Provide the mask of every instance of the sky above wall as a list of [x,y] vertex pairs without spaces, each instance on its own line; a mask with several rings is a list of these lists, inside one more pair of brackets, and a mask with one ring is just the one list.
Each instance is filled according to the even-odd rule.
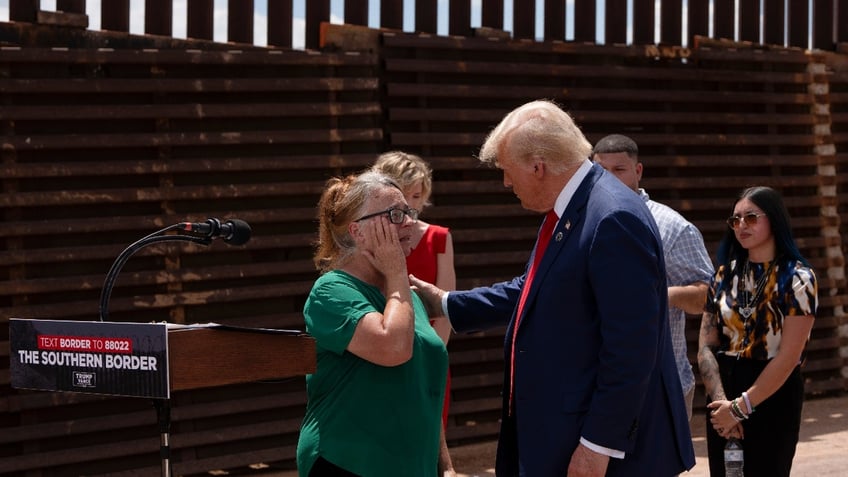
[[[254,0],[254,45],[267,46],[267,0]],[[305,42],[305,5],[307,0],[293,0],[293,33],[292,44],[294,48],[303,49]],[[227,42],[227,12],[228,0],[214,0],[215,9],[214,20],[214,41]],[[173,0],[173,37],[185,39],[187,27],[187,0]],[[130,33],[144,34],[144,0],[130,0]],[[89,29],[100,30],[100,10],[101,2],[110,0],[86,0],[86,11],[89,17]],[[448,17],[449,0],[438,0],[438,9],[437,34],[445,36],[448,32]],[[596,0],[596,43],[603,43],[606,0]],[[566,0],[566,23],[565,40],[571,40],[574,36],[574,0]],[[414,31],[414,0],[403,0],[405,16],[403,30],[410,32]],[[344,0],[330,0],[331,8],[331,22],[341,24],[344,16]],[[544,0],[531,0],[536,2],[536,38],[541,39],[543,35]],[[369,26],[378,27],[380,23],[379,12],[380,0],[369,0]],[[481,23],[481,7],[483,0],[471,0],[471,27],[479,27]],[[513,0],[506,0],[504,4],[504,29],[512,32],[513,22]],[[9,21],[9,0],[0,0],[0,21]],[[662,0],[655,0],[655,41],[659,43],[659,7]],[[56,11],[56,0],[40,0],[41,10]],[[686,46],[688,42],[688,28],[684,22],[682,32],[681,45]],[[632,24],[632,0],[627,0],[627,25]],[[682,0],[682,16],[686,18],[688,7],[688,0]],[[627,43],[632,43],[632,32],[627,32]],[[760,0],[761,10],[764,2],[781,0]],[[811,11],[813,0],[807,0]],[[738,39],[738,30],[734,36]]]
[[[267,44],[267,0],[254,0],[254,43],[263,46]],[[305,0],[293,0],[294,15],[293,28],[293,47],[300,48],[304,47],[305,15]],[[226,42],[228,0],[214,0],[215,9],[214,20],[214,41]],[[173,0],[173,37],[186,38],[187,0]],[[144,0],[130,0],[130,32],[140,34],[144,33]],[[86,12],[89,16],[89,29],[100,30],[100,7],[102,0],[86,0]],[[438,0],[438,14],[437,34],[446,35],[448,31],[448,22],[447,17],[449,0]],[[404,11],[409,13],[405,15],[403,31],[414,31],[414,0],[404,0]],[[344,0],[331,0],[331,22],[341,24],[344,13]],[[479,27],[481,23],[481,5],[483,0],[471,0],[471,27]],[[566,0],[566,39],[573,38],[573,0]],[[544,14],[544,0],[536,0],[536,36],[541,39]],[[370,0],[369,26],[376,27],[380,25],[379,0]],[[506,1],[504,7],[504,30],[512,31],[512,1]],[[599,0],[597,10],[599,38],[602,38],[605,1]],[[0,21],[9,21],[8,7],[9,0],[0,0]],[[41,10],[56,11],[56,0],[41,0]]]

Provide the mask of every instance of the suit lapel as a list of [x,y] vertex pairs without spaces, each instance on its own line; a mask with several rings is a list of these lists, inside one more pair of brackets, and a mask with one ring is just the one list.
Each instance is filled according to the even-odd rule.
[[575,192],[568,204],[554,231],[553,235],[543,256],[528,294],[520,324],[527,318],[527,311],[534,300],[540,284],[545,278],[550,268],[556,261],[557,257],[569,241],[569,238],[582,228],[582,219],[590,193],[603,171],[598,164],[594,164]]

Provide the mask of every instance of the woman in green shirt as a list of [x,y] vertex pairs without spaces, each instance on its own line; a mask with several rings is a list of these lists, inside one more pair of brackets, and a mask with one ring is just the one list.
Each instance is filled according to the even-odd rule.
[[319,240],[314,260],[322,274],[313,287],[304,307],[306,329],[317,341],[317,371],[306,377],[308,402],[298,444],[297,459],[300,477],[347,476],[378,477],[455,475],[440,433],[442,408],[448,360],[445,346],[431,326],[422,301],[410,288],[405,258],[411,251],[411,227],[419,212],[409,208],[399,187],[394,181],[379,173],[368,172],[360,175],[330,179],[319,203]]

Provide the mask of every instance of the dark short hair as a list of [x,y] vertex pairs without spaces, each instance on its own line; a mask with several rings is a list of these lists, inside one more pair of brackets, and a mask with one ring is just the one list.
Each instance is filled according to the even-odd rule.
[[623,152],[634,158],[638,156],[638,146],[635,141],[628,137],[620,134],[613,134],[604,137],[597,142],[593,149],[592,154],[610,154]]

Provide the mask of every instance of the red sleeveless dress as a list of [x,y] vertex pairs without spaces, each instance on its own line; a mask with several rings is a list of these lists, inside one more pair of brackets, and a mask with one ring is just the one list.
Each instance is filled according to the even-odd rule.
[[[419,242],[407,258],[407,269],[409,273],[420,279],[430,283],[435,283],[437,275],[437,255],[445,252],[447,236],[449,231],[448,228],[430,224]],[[447,422],[450,398],[450,385],[451,381],[450,370],[448,371],[443,410],[443,425],[447,428]]]

